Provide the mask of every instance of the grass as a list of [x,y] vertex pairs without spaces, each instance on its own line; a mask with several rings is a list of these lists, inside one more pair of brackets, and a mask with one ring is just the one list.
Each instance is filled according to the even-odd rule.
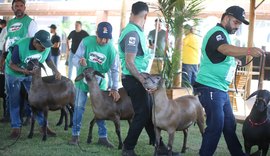
[[[8,124],[0,123],[0,156],[52,156],[50,155],[58,156],[63,156],[61,155],[70,156],[84,156],[88,155],[95,156],[120,156],[122,151],[117,149],[118,141],[117,136],[116,136],[113,123],[109,121],[106,121],[108,131],[108,135],[111,142],[115,145],[114,149],[105,148],[96,144],[98,139],[97,134],[97,125],[94,126],[93,137],[93,144],[87,144],[86,142],[88,131],[89,121],[92,119],[93,115],[90,105],[88,103],[84,114],[80,138],[80,147],[67,145],[68,140],[70,140],[71,136],[71,127],[68,131],[64,131],[63,125],[59,127],[60,126],[55,126],[58,120],[60,115],[60,111],[53,112],[49,112],[49,122],[50,128],[57,132],[57,137],[49,137],[46,142],[42,141],[42,136],[38,131],[38,127],[36,122],[34,135],[32,139],[28,139],[27,136],[30,130],[30,126],[26,126],[22,127],[22,133],[20,139],[13,145],[7,146],[15,142],[12,140],[8,139],[11,130],[9,122]],[[201,138],[197,124],[196,126],[192,126],[189,130],[188,142],[187,143],[188,149],[184,155],[185,156],[191,156],[198,155],[198,151],[200,147],[201,142]],[[141,156],[149,156],[153,155],[154,147],[149,145],[148,144],[148,137],[144,129],[134,150]],[[228,156],[229,154],[223,136],[220,141],[217,149],[215,155],[218,156]],[[174,147],[174,151],[180,151],[182,146],[183,134],[182,132],[177,132],[175,136]],[[121,132],[123,140],[126,136],[128,128],[128,125],[126,121],[121,121]],[[237,134],[242,145],[243,145],[243,139],[241,131],[243,125],[239,124],[237,126]],[[162,135],[167,144],[167,135],[163,130]],[[1,106],[0,114],[2,117],[2,108]]]

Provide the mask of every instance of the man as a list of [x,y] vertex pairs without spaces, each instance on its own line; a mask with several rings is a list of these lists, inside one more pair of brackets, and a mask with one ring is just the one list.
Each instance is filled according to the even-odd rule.
[[1,56],[3,49],[4,44],[6,35],[7,34],[6,25],[6,20],[2,19],[4,20],[0,20],[0,23],[2,30],[0,33],[0,56]]
[[[139,1],[132,5],[130,20],[126,27],[123,30],[119,38],[119,55],[121,60],[122,74],[122,82],[123,86],[126,90],[131,99],[133,107],[135,114],[131,124],[130,125],[127,136],[124,141],[123,146],[122,152],[122,156],[136,156],[134,149],[137,143],[139,137],[144,127],[150,139],[150,144],[155,145],[155,138],[154,127],[152,121],[152,103],[151,98],[149,93],[155,90],[146,90],[143,86],[145,79],[141,73],[146,72],[148,67],[149,59],[151,59],[149,49],[147,48],[146,41],[143,30],[147,15],[149,11],[147,4],[143,2]],[[168,151],[161,140],[161,149],[160,147],[157,154],[167,154]]]
[[195,34],[194,33],[193,27],[187,24],[184,27],[185,38],[183,40],[182,62],[182,70],[183,74],[182,79],[183,86],[187,85],[186,84],[186,83],[190,83],[192,85],[195,83],[196,77],[198,70],[199,61],[200,57],[200,45],[198,36]]
[[200,101],[205,110],[206,116],[206,124],[207,126],[203,135],[201,147],[199,152],[200,156],[211,156],[214,154],[222,133],[223,134],[231,156],[244,156],[241,145],[235,132],[236,128],[236,123],[227,91],[230,84],[234,76],[236,65],[235,57],[242,56],[246,56],[250,55],[254,57],[260,57],[265,51],[255,47],[239,47],[231,45],[229,34],[234,34],[238,29],[242,23],[247,25],[250,23],[245,20],[245,13],[244,9],[238,6],[230,6],[222,16],[221,23],[218,23],[215,27],[208,31],[203,40],[202,49],[202,57],[200,67],[194,87],[196,93],[198,93]]
[[[72,61],[78,70],[78,75],[81,74],[86,67],[92,67],[93,69],[102,73],[107,73],[110,69],[112,77],[112,87],[109,94],[116,101],[121,97],[118,93],[118,65],[119,63],[117,54],[112,41],[111,42],[112,36],[112,27],[110,23],[106,22],[102,22],[98,24],[98,27],[96,32],[96,36],[90,36],[86,37],[82,40]],[[88,87],[84,80],[80,81],[75,83],[76,89],[76,96],[73,120],[72,134],[72,138],[69,144],[78,145],[82,118],[87,100]],[[107,136],[107,131],[104,120],[97,120],[99,140],[98,139],[98,144],[111,148],[114,146],[108,141]],[[100,87],[103,91],[107,89],[106,81],[105,79],[98,81],[102,81]]]
[[[25,4],[26,4],[25,0],[13,0],[12,3],[12,8],[11,8],[14,13],[15,17],[12,19],[8,21],[7,28],[7,34],[5,42],[3,46],[3,50],[2,54],[0,58],[0,71],[4,72],[4,69],[5,59],[8,53],[8,48],[17,41],[18,41],[23,38],[28,37],[33,37],[34,35],[37,31],[37,25],[35,21],[27,15],[25,13],[25,8],[26,10]],[[6,97],[7,105],[7,112],[9,112],[9,103],[8,105],[9,100],[9,96],[8,93]],[[31,114],[30,108],[28,106],[24,106],[26,107],[25,109],[27,115]],[[1,121],[8,121],[9,119],[9,115],[5,116]]]
[[57,69],[59,60],[60,52],[60,46],[61,42],[60,37],[61,36],[57,35],[56,30],[57,29],[56,25],[53,24],[49,26],[50,30],[51,35],[52,33],[51,41],[53,45],[51,48],[51,58],[54,63]]
[[[148,37],[149,47],[152,49],[154,49],[155,41],[156,43],[155,57],[162,57],[162,58],[164,57],[164,53],[166,42],[166,31],[162,29],[161,30],[161,26],[162,20],[160,19],[156,19],[155,22],[155,29],[149,32]],[[156,38],[156,34],[157,32],[157,36]]]
[[[78,47],[81,41],[84,37],[89,36],[89,35],[86,31],[82,30],[82,25],[81,21],[76,21],[75,26],[75,30],[71,31],[69,35],[68,34],[67,43],[67,52],[68,68],[68,78],[70,79],[72,78],[73,64],[72,59],[77,50]],[[70,41],[72,42],[71,45],[71,49],[70,46]]]
[[[32,71],[26,70],[26,66],[29,60],[34,59],[39,59],[39,62],[42,63],[46,61],[47,65],[53,70],[57,79],[61,79],[61,75],[54,65],[49,56],[50,52],[50,48],[52,45],[49,32],[43,30],[39,30],[33,38],[26,38],[22,39],[14,44],[10,50],[13,50],[8,53],[5,66],[6,83],[7,87],[7,93],[9,96],[9,100],[11,123],[12,131],[10,136],[13,140],[20,136],[20,129],[22,125],[19,112],[20,102],[20,90],[22,83],[28,93],[31,83],[31,75],[30,77]],[[37,117],[38,122],[40,126],[44,126],[44,118],[41,113]],[[48,135],[55,135],[55,133],[48,129]]]

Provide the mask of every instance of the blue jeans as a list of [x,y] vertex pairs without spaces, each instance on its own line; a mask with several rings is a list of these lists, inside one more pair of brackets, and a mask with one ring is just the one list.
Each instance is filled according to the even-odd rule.
[[183,62],[182,67],[182,72],[186,72],[188,74],[186,75],[187,74],[182,74],[182,79],[183,81],[181,82],[188,81],[192,86],[195,82],[198,70],[198,65],[194,64],[184,64]]
[[[32,78],[31,76],[25,77],[18,77],[6,74],[6,89],[8,96],[9,94],[8,102],[10,111],[11,125],[12,128],[20,128],[22,123],[21,124],[20,113],[20,101],[21,96],[20,95],[20,91],[21,85],[25,85],[24,86],[27,92],[29,92]],[[42,112],[38,112],[37,116],[36,114],[36,118],[37,120],[39,125],[42,126],[44,125],[44,117]]]
[[[74,55],[74,52],[73,54],[71,50],[69,53],[68,64],[68,78],[71,79],[72,78],[73,66],[74,66],[72,60],[72,59]],[[77,71],[76,72],[77,74]]]
[[[76,96],[74,112],[73,117],[73,123],[72,132],[72,136],[78,136],[80,135],[81,123],[83,114],[85,110],[85,106],[87,101],[87,92],[85,92],[81,90],[76,88]],[[99,138],[103,138],[107,137],[107,132],[106,125],[104,120],[96,120],[96,122],[98,126],[98,132]]]
[[216,149],[222,133],[222,131],[229,151],[232,156],[243,156],[245,155],[242,150],[242,147],[237,137],[236,132],[236,123],[234,115],[231,106],[228,93],[211,87],[203,86],[199,86],[201,87],[194,88],[195,93],[198,93],[200,101],[205,110],[206,116],[206,128],[203,137],[201,147],[199,152],[200,156],[212,156]]
[[61,55],[55,56],[51,55],[51,58],[54,63],[56,67],[57,68],[58,68],[59,56]]

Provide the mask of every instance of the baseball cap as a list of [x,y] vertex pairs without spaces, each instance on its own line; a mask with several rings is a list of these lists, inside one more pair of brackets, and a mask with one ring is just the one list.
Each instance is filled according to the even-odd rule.
[[40,41],[40,44],[46,48],[48,48],[52,46],[53,44],[51,42],[50,37],[50,33],[44,30],[40,30],[36,33],[35,33],[34,37],[39,43]]
[[249,25],[249,23],[245,18],[245,10],[242,8],[238,6],[232,6],[228,8],[227,7],[225,14],[230,15],[234,17],[240,21],[247,25]]
[[112,37],[112,27],[110,23],[106,22],[102,22],[98,24],[97,33],[98,37],[100,38],[104,38],[111,39]]
[[23,2],[21,3],[26,4],[25,0],[13,0],[12,2],[12,6],[15,2]]
[[6,20],[2,19],[0,19],[0,24],[6,24]]
[[56,29],[57,28],[55,24],[51,24],[49,27],[49,28]]

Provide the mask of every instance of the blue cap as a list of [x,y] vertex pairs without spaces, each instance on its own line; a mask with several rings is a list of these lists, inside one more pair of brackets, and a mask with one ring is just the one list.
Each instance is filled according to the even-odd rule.
[[52,46],[53,45],[50,39],[50,33],[44,30],[39,30],[39,31],[35,33],[34,37],[39,43],[40,41],[40,44],[46,48],[48,48]]
[[112,39],[112,27],[110,23],[106,22],[102,22],[98,24],[97,33],[98,37],[101,38]]

